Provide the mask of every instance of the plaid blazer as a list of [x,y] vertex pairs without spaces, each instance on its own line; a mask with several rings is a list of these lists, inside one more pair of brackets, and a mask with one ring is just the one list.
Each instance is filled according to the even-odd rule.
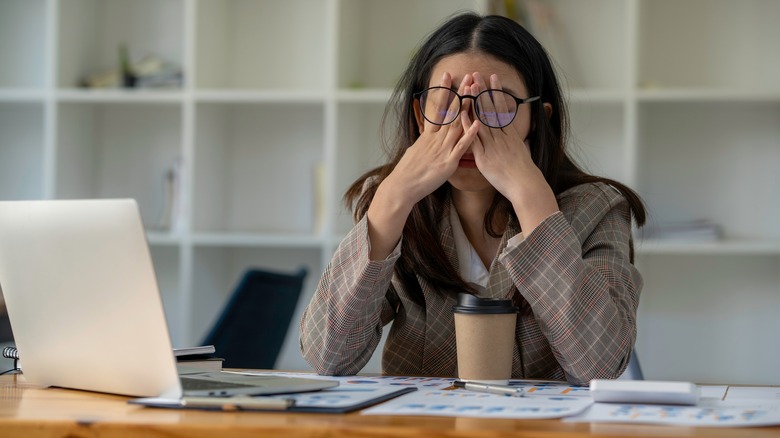
[[[485,296],[512,298],[519,308],[513,356],[513,378],[532,378],[564,380],[577,384],[586,384],[593,378],[616,378],[626,369],[636,337],[636,315],[642,283],[641,275],[630,261],[632,248],[631,221],[628,203],[617,190],[604,183],[578,185],[557,196],[560,211],[547,218],[530,234],[507,244],[509,239],[520,232],[518,225],[511,221],[504,234],[496,258],[492,263]],[[456,344],[452,308],[456,298],[435,293],[436,286],[418,277],[426,306],[415,304],[394,275],[394,266],[401,254],[400,243],[385,261],[370,261],[367,221],[364,216],[341,242],[320,280],[316,291],[300,322],[300,346],[303,356],[317,373],[329,375],[349,375],[358,373],[369,360],[381,338],[383,326],[392,322],[382,357],[382,374],[452,377],[457,375]],[[453,234],[448,214],[443,214],[440,240],[456,271],[458,266]]]

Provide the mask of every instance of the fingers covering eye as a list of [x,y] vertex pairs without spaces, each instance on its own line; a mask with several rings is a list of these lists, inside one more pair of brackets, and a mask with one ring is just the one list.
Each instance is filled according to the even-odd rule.
[[452,123],[460,112],[460,100],[458,94],[448,88],[440,87],[433,87],[423,92],[420,96],[421,107],[424,117],[431,123],[441,125]]
[[498,128],[506,126],[514,120],[516,114],[517,108],[514,97],[507,93],[499,90],[488,90],[479,94],[476,99],[477,116],[485,125]]

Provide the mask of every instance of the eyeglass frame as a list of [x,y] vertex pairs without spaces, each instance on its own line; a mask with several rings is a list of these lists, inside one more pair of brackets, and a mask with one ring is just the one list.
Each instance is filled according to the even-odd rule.
[[[473,107],[478,120],[484,125],[490,128],[499,129],[503,128],[511,124],[514,120],[517,114],[517,110],[520,105],[533,102],[541,99],[541,95],[525,98],[526,99],[519,98],[504,90],[496,89],[490,89],[484,90],[476,95],[461,95],[456,91],[446,87],[440,86],[434,86],[418,92],[413,93],[413,98],[421,102],[420,107],[420,111],[423,117],[428,122],[438,126],[444,126],[452,123],[457,120],[457,114],[451,122],[441,123],[431,121],[425,114],[421,100],[421,96],[431,90],[440,89],[444,89],[449,91],[458,97],[459,107],[456,114],[460,113],[462,109],[462,103],[464,99],[472,99],[474,103]],[[478,97],[487,92],[501,92],[511,97],[515,100],[516,106],[512,119],[506,124],[499,126],[491,126],[484,122],[480,117],[480,112],[476,104]]]

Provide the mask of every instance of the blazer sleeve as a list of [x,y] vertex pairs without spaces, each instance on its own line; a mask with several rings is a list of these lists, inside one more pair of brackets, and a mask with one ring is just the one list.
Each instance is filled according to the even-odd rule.
[[499,260],[504,264],[519,292],[529,304],[547,341],[570,382],[577,384],[587,384],[591,379],[600,378],[614,379],[620,376],[627,366],[636,337],[636,315],[642,283],[641,275],[630,260],[632,240],[631,231],[631,220],[628,203],[614,188],[601,184],[589,184],[558,200],[561,211],[553,214],[516,245],[503,252]]
[[353,375],[360,371],[369,361],[381,338],[383,326],[393,319],[395,311],[386,295],[393,293],[391,282],[395,264],[400,256],[400,242],[385,261],[369,261],[370,246],[366,216],[357,223],[340,244],[320,279],[316,290],[302,317],[300,324],[300,347],[303,357],[317,373],[325,375]]

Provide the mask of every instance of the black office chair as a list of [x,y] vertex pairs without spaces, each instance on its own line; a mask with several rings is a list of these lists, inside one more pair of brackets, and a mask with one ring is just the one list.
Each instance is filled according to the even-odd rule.
[[273,369],[286,335],[299,298],[307,272],[306,268],[301,267],[295,274],[288,274],[252,269],[247,270],[232,294],[215,324],[203,341],[202,345],[215,345],[216,355],[225,359],[223,366],[233,368]]

